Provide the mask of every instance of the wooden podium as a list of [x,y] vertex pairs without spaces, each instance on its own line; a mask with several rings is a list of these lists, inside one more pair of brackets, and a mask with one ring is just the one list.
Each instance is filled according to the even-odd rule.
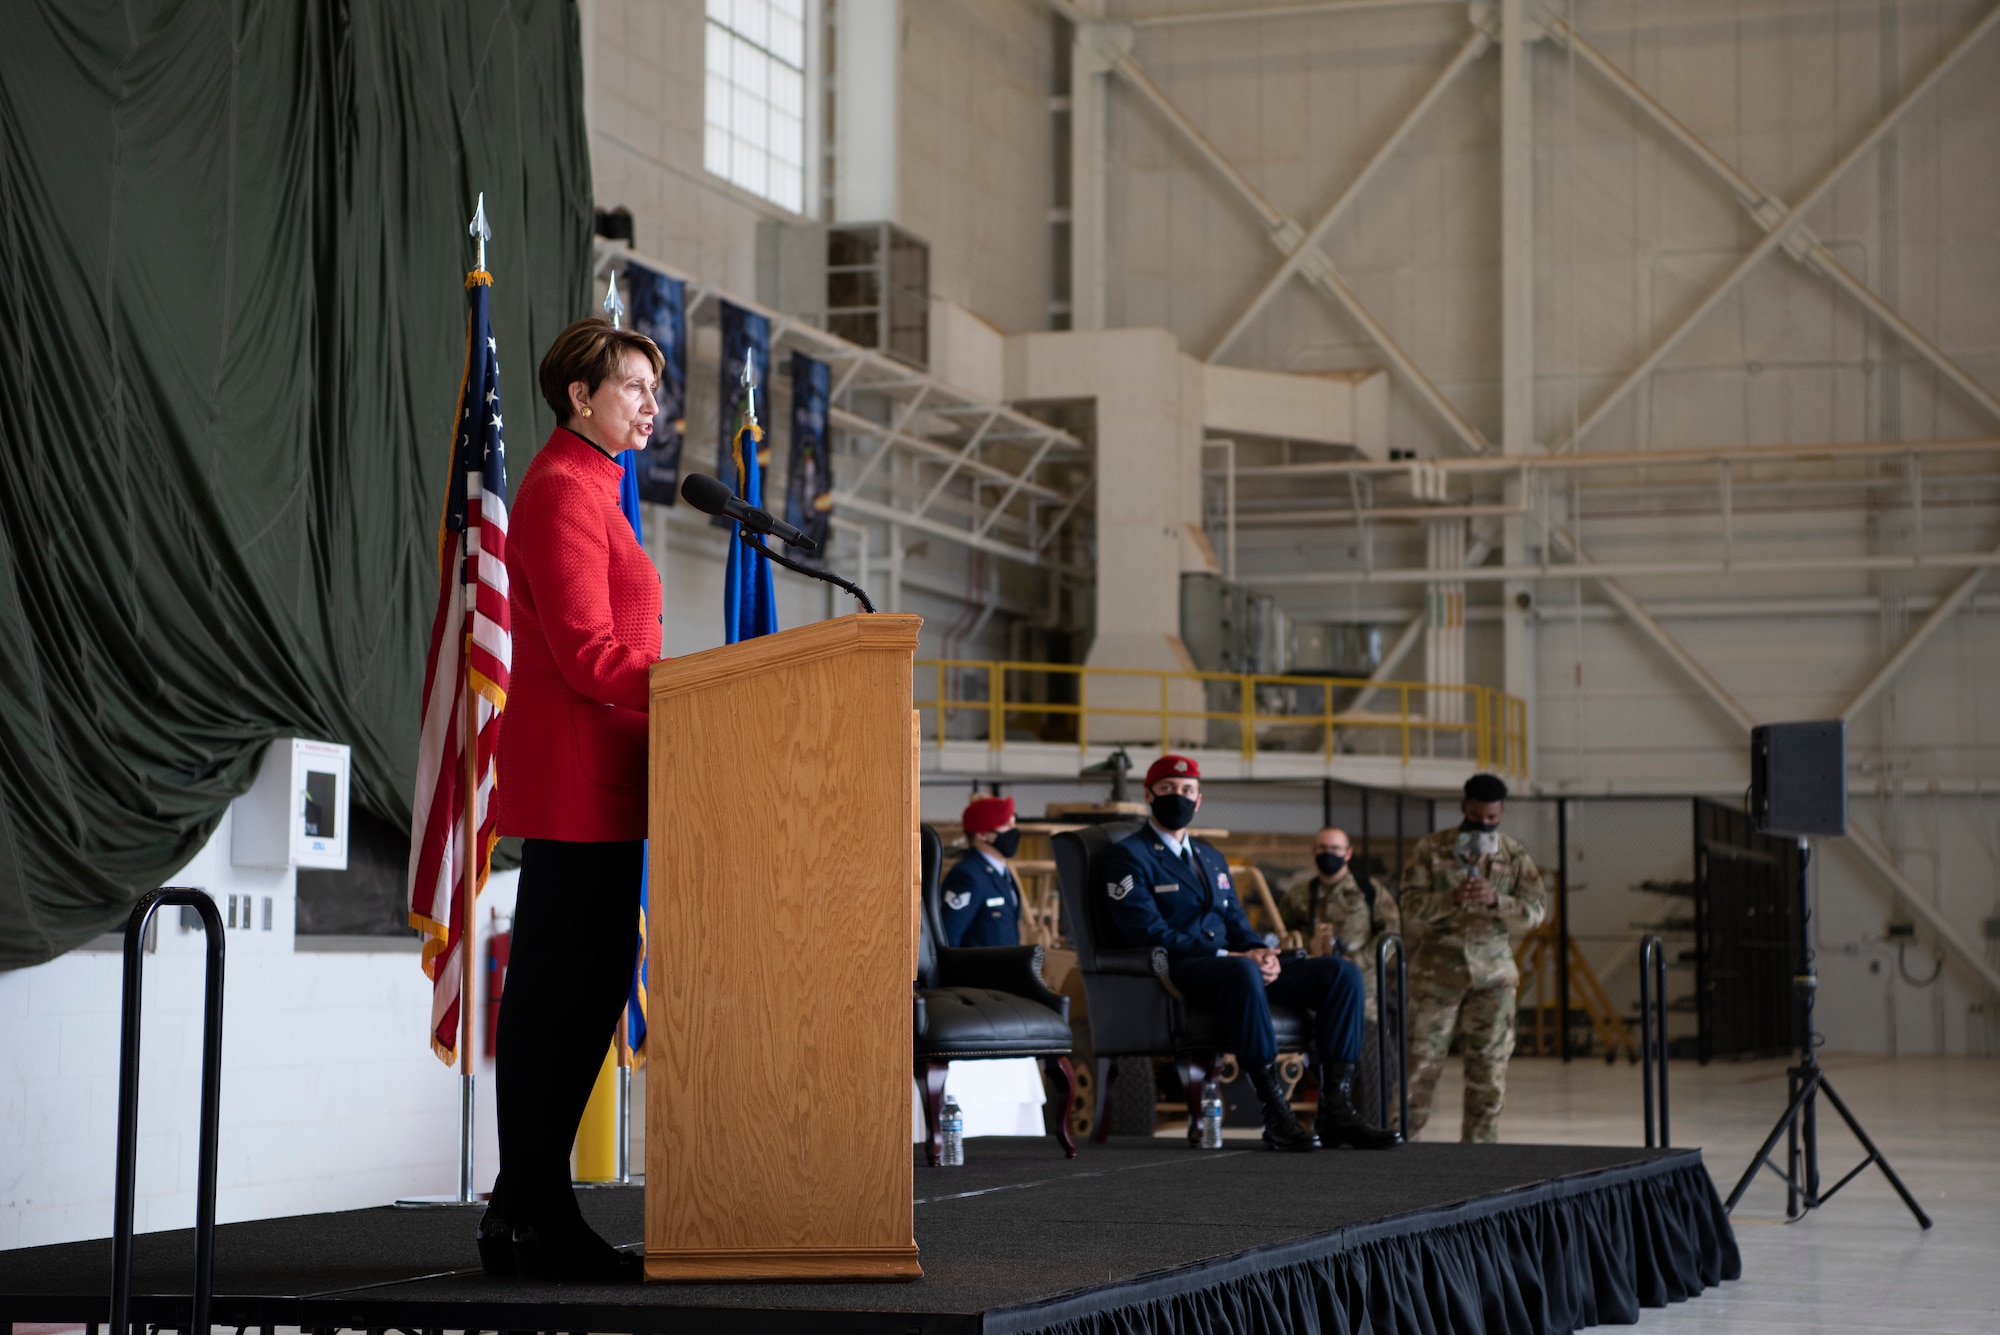
[[860,613],[656,664],[651,674],[645,1268],[648,1280],[911,1279],[922,1275],[913,1234],[911,1101],[912,1005],[918,906],[918,758],[911,671],[921,617]]

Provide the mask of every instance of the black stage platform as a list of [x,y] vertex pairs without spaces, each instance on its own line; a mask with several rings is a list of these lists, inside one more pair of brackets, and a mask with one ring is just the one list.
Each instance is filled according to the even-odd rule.
[[[1387,1153],[1269,1154],[1253,1147],[1197,1154],[1175,1140],[1112,1142],[1066,1162],[1043,1140],[974,1139],[964,1169],[916,1168],[916,1235],[926,1276],[912,1283],[595,1286],[487,1280],[477,1268],[471,1211],[371,1209],[225,1225],[217,1231],[215,1324],[369,1330],[505,1330],[926,1335],[965,1332],[1353,1332],[1368,1331],[1567,1332],[1587,1324],[1635,1322],[1641,1308],[1685,1299],[1739,1273],[1738,1249],[1698,1150],[1418,1144]],[[99,1241],[0,1252],[0,1322],[102,1322],[107,1316],[111,1244]],[[188,1321],[192,1230],[140,1236],[136,1247],[133,1319],[176,1329]],[[584,1192],[586,1215],[614,1244],[637,1244],[642,1232],[639,1188]]]

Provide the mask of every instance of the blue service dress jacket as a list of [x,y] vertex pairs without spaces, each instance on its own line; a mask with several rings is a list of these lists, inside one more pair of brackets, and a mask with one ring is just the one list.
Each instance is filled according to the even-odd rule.
[[1250,927],[1222,854],[1201,840],[1188,839],[1199,869],[1173,852],[1150,824],[1107,850],[1100,863],[1109,914],[1130,946],[1164,946],[1170,958],[1212,957],[1222,951],[1241,951],[1266,946],[1265,940]]
[[1019,946],[1020,897],[1011,875],[995,867],[977,850],[966,853],[947,873],[941,887],[943,927],[947,945],[955,947]]

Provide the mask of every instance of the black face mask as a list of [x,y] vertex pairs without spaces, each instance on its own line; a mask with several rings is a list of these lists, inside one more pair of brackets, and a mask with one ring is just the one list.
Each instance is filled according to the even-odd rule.
[[1021,831],[1017,828],[995,833],[992,837],[992,848],[1003,858],[1013,858],[1018,850],[1021,838]]
[[1185,829],[1191,822],[1195,814],[1197,805],[1196,799],[1177,793],[1156,794],[1151,798],[1150,809],[1154,819],[1164,830],[1175,831]]
[[1492,833],[1498,829],[1498,823],[1482,824],[1467,818],[1461,821],[1461,830],[1470,833]]
[[1342,855],[1324,852],[1315,853],[1315,863],[1322,876],[1332,877],[1337,875],[1346,867],[1348,859]]

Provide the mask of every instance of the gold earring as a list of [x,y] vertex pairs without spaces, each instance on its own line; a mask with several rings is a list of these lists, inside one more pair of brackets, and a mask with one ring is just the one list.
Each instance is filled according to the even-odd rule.
[[592,409],[588,406],[583,407],[583,415],[587,417],[592,415]]

